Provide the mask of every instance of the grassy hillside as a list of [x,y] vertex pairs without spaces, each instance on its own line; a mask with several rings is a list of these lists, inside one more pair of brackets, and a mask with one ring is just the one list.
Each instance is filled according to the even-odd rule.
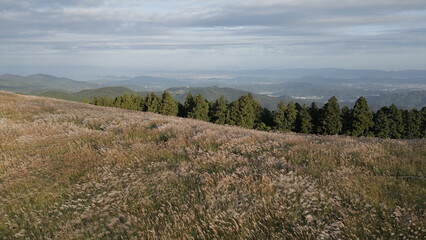
[[4,90],[23,93],[37,93],[41,90],[45,90],[48,89],[52,90],[73,91],[79,91],[83,89],[100,87],[100,85],[92,83],[77,81],[65,78],[59,78],[48,75],[42,74],[37,74],[28,76],[6,75],[0,75],[0,90]]
[[129,89],[125,87],[103,87],[105,88],[91,89],[83,90],[79,92],[73,93],[69,93],[58,91],[48,91],[38,95],[42,96],[54,98],[75,101],[82,101],[86,99],[92,100],[95,97],[99,97],[106,96],[110,98],[121,96],[125,94],[131,95],[132,94],[139,95],[143,95],[143,96],[147,94],[147,92],[137,92]]
[[426,140],[382,140],[378,139],[269,133],[232,127],[215,125],[199,121],[37,97],[0,92],[0,239],[424,239],[426,232],[425,206],[426,186]]

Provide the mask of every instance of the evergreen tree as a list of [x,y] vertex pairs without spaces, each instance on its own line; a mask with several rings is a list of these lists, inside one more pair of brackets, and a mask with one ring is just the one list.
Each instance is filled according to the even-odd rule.
[[190,91],[185,98],[184,106],[184,110],[183,115],[184,117],[188,117],[189,112],[193,110],[195,104],[194,103],[194,98]]
[[308,111],[312,119],[312,128],[311,133],[317,134],[317,129],[319,129],[319,121],[320,111],[316,103],[314,102],[312,102],[310,107],[309,107]]
[[178,112],[178,104],[173,98],[168,91],[164,91],[162,95],[161,102],[161,107],[159,111],[160,114],[166,115],[177,116]]
[[161,108],[161,101],[159,97],[153,92],[152,92],[145,98],[144,105],[144,111],[148,112],[159,113],[159,111]]
[[293,101],[290,101],[285,111],[285,128],[291,131],[295,131],[296,129],[296,120],[298,111],[297,110],[295,105]]
[[269,109],[265,108],[263,108],[261,113],[260,122],[256,124],[256,129],[267,131],[270,131],[274,125],[273,115],[271,111]]
[[202,95],[201,93],[193,98],[193,107],[192,109],[188,109],[188,118],[198,119],[200,120],[209,121],[209,104]]
[[136,108],[136,110],[141,111],[145,110],[144,109],[144,98],[142,96],[138,96],[135,98],[135,102],[134,104]]
[[390,136],[390,122],[388,118],[389,110],[389,108],[387,107],[383,107],[379,110],[378,110],[374,116],[374,133],[376,137],[385,138],[389,138]]
[[188,117],[187,116],[186,114],[186,110],[184,106],[184,105],[179,102],[178,103],[178,116],[184,118]]
[[401,138],[404,130],[404,127],[402,115],[401,111],[393,104],[389,107],[389,111],[387,116],[389,121],[390,137],[390,138],[397,139]]
[[350,131],[352,136],[368,136],[369,134],[370,129],[374,126],[373,117],[373,113],[371,112],[369,107],[365,98],[361,96],[358,99],[355,103],[353,110],[351,112],[351,127]]
[[324,135],[326,134],[333,135],[337,134],[341,131],[342,127],[341,118],[340,107],[338,103],[337,98],[333,96],[329,100],[323,107],[320,112],[319,128],[318,131],[319,133]]
[[225,124],[228,118],[228,115],[229,113],[227,101],[223,95],[221,95],[221,97],[215,101],[215,102],[212,107],[212,110],[211,119],[213,123],[221,124]]
[[312,118],[309,113],[308,109],[306,105],[303,105],[298,112],[296,120],[296,131],[301,133],[305,133],[306,134],[311,133],[313,125],[312,122]]
[[119,108],[121,108],[122,104],[122,99],[123,97],[121,96],[119,96],[114,99],[114,103],[113,106]]
[[411,139],[420,138],[421,136],[421,131],[420,133],[421,125],[421,112],[417,111],[415,108],[409,111],[406,111],[408,110],[403,111],[403,117],[405,125],[404,128],[403,137],[407,139]]
[[342,129],[341,133],[346,135],[350,135],[351,131],[352,121],[352,113],[350,109],[346,106],[345,105],[342,109]]
[[247,128],[254,128],[256,119],[256,109],[257,104],[250,94],[246,95],[243,95],[238,99],[231,103],[230,110],[229,119],[230,119],[229,123],[234,125],[241,126]]
[[423,107],[421,111],[421,124],[420,133],[421,133],[423,138],[426,138],[426,107]]
[[281,131],[288,131],[288,129],[286,129],[285,118],[285,114],[287,106],[284,101],[280,101],[275,112],[274,113],[274,117],[273,115],[275,125],[278,130]]
[[93,99],[92,104],[97,105],[98,105],[98,98],[95,96]]
[[239,100],[237,99],[230,103],[229,107],[228,118],[226,122],[231,125],[237,125],[237,121],[239,113]]

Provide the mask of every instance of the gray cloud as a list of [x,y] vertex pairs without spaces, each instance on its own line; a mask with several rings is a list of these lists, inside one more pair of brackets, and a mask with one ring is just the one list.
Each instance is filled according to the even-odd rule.
[[[176,58],[189,56],[192,50],[200,54],[212,55],[211,50],[223,50],[223,53],[216,53],[217,59],[224,58],[229,54],[255,57],[260,55],[266,59],[270,56],[271,61],[282,58],[282,55],[295,56],[365,55],[378,54],[389,55],[425,53],[426,47],[426,3],[422,0],[407,0],[403,1],[389,0],[367,0],[351,1],[323,0],[317,1],[299,0],[203,1],[199,0],[171,1],[152,0],[148,1],[89,0],[36,0],[28,1],[1,0],[0,5],[0,54],[18,59],[32,54],[40,55],[44,53],[77,55],[82,52],[91,52],[94,57],[98,51],[100,58],[106,52],[120,55],[129,50],[140,51],[166,50],[171,54],[176,53]],[[0,64],[6,60],[0,58]]]

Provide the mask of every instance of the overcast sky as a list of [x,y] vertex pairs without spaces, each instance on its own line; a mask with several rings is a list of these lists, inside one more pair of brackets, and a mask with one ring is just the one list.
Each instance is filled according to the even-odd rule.
[[29,0],[0,0],[0,66],[36,66],[45,65],[78,66],[85,65],[105,67],[132,67],[146,70],[225,69],[261,69],[329,67],[348,68],[371,68],[389,70],[414,69],[426,69],[426,0],[241,0],[178,0]]

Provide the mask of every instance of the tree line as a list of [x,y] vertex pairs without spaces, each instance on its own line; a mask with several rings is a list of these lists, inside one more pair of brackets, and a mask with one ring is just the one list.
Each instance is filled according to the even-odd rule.
[[125,94],[116,98],[96,97],[90,102],[86,99],[85,102],[96,105],[122,108],[126,109],[157,113],[166,115],[203,120],[218,124],[224,124],[240,126],[245,128],[269,131],[276,130],[283,132],[290,131],[307,134],[365,136],[398,139],[413,139],[426,137],[426,106],[419,110],[415,109],[407,110],[398,109],[394,104],[383,107],[375,113],[371,111],[365,98],[359,96],[352,109],[346,107],[340,108],[337,98],[332,96],[323,107],[319,108],[314,101],[310,106],[297,104],[292,101],[288,103],[281,101],[273,112],[265,108],[250,94],[244,95],[229,103],[223,95],[215,101],[209,102],[200,94],[193,96],[190,92],[186,97],[184,104],[177,102],[167,90],[160,97],[152,92],[145,97]]

